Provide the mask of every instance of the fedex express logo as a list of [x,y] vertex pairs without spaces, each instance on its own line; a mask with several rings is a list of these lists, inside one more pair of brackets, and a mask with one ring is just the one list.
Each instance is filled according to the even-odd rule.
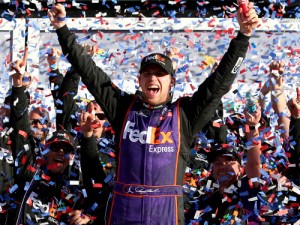
[[160,55],[152,55],[154,56],[149,56],[145,59],[145,63],[146,62],[153,59],[163,64],[165,64],[165,61],[166,59]]
[[135,125],[136,124],[129,121],[127,121],[123,134],[123,139],[125,139],[128,137],[131,142],[139,142],[142,144],[146,144],[144,143],[151,144],[163,144],[170,143],[170,144],[174,142],[171,137],[172,131],[165,132],[161,131],[160,132],[160,128],[150,127],[148,127],[148,129],[144,131],[140,131],[136,129],[133,129]]

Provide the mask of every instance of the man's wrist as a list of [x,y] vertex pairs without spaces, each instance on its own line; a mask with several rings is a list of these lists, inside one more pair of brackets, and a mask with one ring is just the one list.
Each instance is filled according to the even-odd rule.
[[250,37],[250,36],[245,35],[245,34],[240,31],[239,31],[236,38],[238,40],[242,40],[249,41]]
[[19,88],[23,86],[23,84],[13,84],[12,86],[16,88]]
[[61,28],[62,27],[66,25],[66,22],[63,22],[59,23],[55,25],[54,26],[54,27],[56,30]]
[[250,33],[246,31],[240,30],[238,31],[245,36],[250,37],[251,37],[252,33],[253,32]]
[[93,131],[82,131],[83,136],[87,139],[91,138],[93,135]]

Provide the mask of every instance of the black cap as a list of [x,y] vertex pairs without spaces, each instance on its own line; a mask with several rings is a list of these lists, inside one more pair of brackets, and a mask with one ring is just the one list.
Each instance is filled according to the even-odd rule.
[[175,71],[173,67],[172,60],[167,56],[163,54],[159,53],[153,53],[143,58],[141,63],[140,70],[139,72],[141,73],[146,66],[153,64],[159,65],[161,67],[170,74],[173,75],[175,74]]
[[73,137],[66,131],[64,130],[60,130],[53,132],[53,133],[52,137],[47,140],[46,146],[50,148],[50,149],[55,148],[58,146],[59,146],[66,152],[71,152],[75,150],[74,141]]
[[217,156],[222,155],[229,157],[231,157],[235,160],[239,162],[241,165],[241,157],[238,153],[238,147],[235,147],[228,146],[224,147],[220,147],[218,148],[216,147],[212,148],[212,149],[208,154],[208,160],[211,164],[212,163],[216,160]]

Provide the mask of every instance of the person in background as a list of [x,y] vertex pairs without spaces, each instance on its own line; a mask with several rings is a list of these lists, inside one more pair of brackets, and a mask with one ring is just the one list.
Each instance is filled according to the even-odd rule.
[[[26,176],[26,190],[21,199],[17,199],[20,203],[17,215],[14,219],[16,219],[16,224],[40,224],[44,223],[53,224],[61,224],[61,223],[73,225],[74,224],[91,224],[92,220],[90,216],[85,213],[86,203],[85,199],[86,195],[85,189],[80,182],[80,164],[77,155],[72,136],[67,132],[63,130],[59,130],[54,132],[52,136],[47,140],[43,156],[38,157],[34,160],[35,164],[26,168],[30,171]],[[19,174],[23,176],[26,174]]]
[[81,113],[80,120],[80,124],[82,136],[80,139],[81,147],[81,160],[83,179],[84,184],[87,188],[88,198],[91,202],[90,205],[96,205],[97,207],[93,209],[89,209],[90,214],[97,215],[95,222],[95,224],[105,224],[105,212],[107,204],[107,200],[112,191],[113,180],[115,175],[114,147],[114,143],[108,131],[106,131],[105,123],[106,119],[102,110],[98,104],[92,101],[87,106],[87,110]]
[[254,113],[250,113],[244,110],[245,120],[243,127],[247,140],[251,142],[246,153],[246,164],[243,166],[241,154],[246,150],[240,147],[231,146],[227,144],[222,144],[214,146],[207,154],[208,160],[211,164],[211,173],[200,191],[200,195],[197,200],[198,204],[193,210],[189,211],[191,220],[187,223],[194,222],[197,224],[218,224],[225,223],[236,224],[259,223],[259,200],[248,201],[252,198],[256,198],[260,185],[259,181],[260,175],[260,156],[261,140],[259,130],[259,123],[261,115],[259,106]]
[[117,156],[118,166],[106,222],[108,224],[184,224],[183,200],[182,187],[185,168],[189,158],[190,148],[194,142],[195,136],[211,118],[221,98],[230,88],[242,63],[249,44],[248,40],[259,21],[256,13],[253,7],[253,3],[248,3],[249,10],[244,16],[241,9],[236,13],[240,27],[237,37],[232,40],[228,50],[224,56],[215,72],[202,83],[192,97],[183,97],[172,103],[172,96],[171,91],[175,84],[175,73],[171,59],[166,55],[159,53],[153,53],[143,58],[139,71],[139,84],[141,91],[132,95],[122,92],[113,85],[110,78],[103,70],[96,66],[92,59],[76,41],[76,36],[70,32],[65,22],[66,12],[64,6],[60,4],[55,4],[48,13],[51,22],[56,30],[61,47],[64,54],[77,72],[81,77],[83,82],[105,113],[115,132],[118,149]]
[[[283,76],[284,74],[284,62],[272,61],[269,66],[270,71],[269,78],[265,83],[261,89],[261,93],[260,104],[265,105],[264,100],[264,96],[269,93],[271,93],[271,105],[266,113],[271,114],[275,123],[273,137],[274,141],[269,141],[266,139],[264,143],[262,143],[263,154],[262,158],[263,162],[272,165],[267,168],[268,173],[272,174],[271,179],[266,178],[267,181],[273,185],[276,184],[281,193],[281,194],[274,193],[274,189],[262,192],[263,193],[261,197],[264,207],[261,212],[264,216],[265,220],[272,224],[287,223],[291,223],[295,222],[299,212],[298,207],[293,204],[293,202],[286,202],[285,198],[289,195],[294,195],[294,193],[289,191],[292,190],[292,184],[299,188],[299,152],[297,143],[299,143],[299,126],[297,126],[297,100],[298,96],[289,100],[287,105]],[[279,213],[283,210],[287,210],[289,211],[288,215],[282,215]],[[270,201],[270,196],[275,196],[277,197]],[[295,201],[299,202],[299,196],[296,196]],[[271,113],[271,106],[275,113]]]
[[[111,127],[107,120],[107,118],[103,111],[99,105],[95,100],[93,100],[87,104],[87,110],[81,114],[80,121],[81,127],[84,123],[83,118],[87,117],[91,113],[95,115],[93,121],[93,135],[96,141],[99,146],[97,150],[98,157],[106,175],[106,183],[112,186],[113,182],[116,172],[115,150],[116,148],[114,138],[114,132]],[[83,151],[82,151],[82,154],[88,153]],[[89,165],[85,163],[81,163],[84,165]],[[92,155],[88,157],[93,158]]]
[[48,112],[43,107],[35,107],[28,113],[29,103],[25,93],[27,80],[23,78],[26,73],[21,72],[23,67],[27,64],[25,60],[15,62],[13,69],[17,72],[12,77],[11,111],[10,118],[12,128],[11,137],[13,149],[12,154],[15,160],[14,177],[14,185],[9,188],[10,194],[15,200],[16,207],[7,216],[6,224],[24,224],[41,223],[46,222],[50,224],[56,224],[63,221],[67,224],[86,224],[92,221],[91,217],[86,216],[83,212],[85,208],[84,200],[85,196],[85,190],[81,182],[80,162],[73,139],[67,131],[61,130],[54,132],[49,140],[49,135],[50,121]]
[[[57,115],[56,119],[57,129],[66,128],[68,131],[77,132],[72,134],[76,139],[78,141],[81,165],[83,183],[86,188],[87,194],[87,199],[93,207],[89,208],[89,212],[95,219],[94,223],[99,224],[104,224],[104,214],[108,195],[111,191],[111,187],[115,174],[114,143],[105,114],[99,105],[94,101],[90,101],[86,106],[86,110],[80,110],[74,98],[78,91],[78,86],[80,78],[74,69],[70,68],[64,77],[59,71],[58,64],[61,53],[61,51],[53,47],[47,58],[52,77],[49,79],[51,87],[55,87],[52,93],[56,103]],[[82,133],[82,124],[86,123],[81,121],[84,115],[93,112],[93,124],[92,128],[93,132],[93,137],[86,138]],[[93,56],[95,52],[94,46],[82,45],[86,54]],[[94,185],[95,181],[98,185]]]
[[[12,83],[11,94],[8,101],[10,110],[9,115],[9,128],[2,130],[8,138],[9,149],[3,151],[6,160],[1,160],[1,166],[5,172],[4,176],[0,177],[2,182],[1,187],[1,193],[5,198],[0,199],[5,202],[2,206],[6,213],[1,215],[1,221],[5,224],[11,224],[15,217],[16,209],[13,200],[14,197],[20,197],[22,194],[22,189],[17,187],[25,184],[25,179],[19,174],[27,172],[26,168],[33,160],[32,154],[27,150],[32,149],[34,152],[35,147],[31,148],[35,142],[30,127],[30,123],[28,110],[28,106],[30,97],[26,89],[31,83],[30,74],[20,69],[25,67],[28,55],[28,48],[24,52],[24,56],[22,60],[18,60],[12,63],[10,69],[12,73]],[[23,107],[18,108],[18,106],[25,106]],[[34,140],[31,142],[28,140]],[[2,219],[4,219],[4,223]]]

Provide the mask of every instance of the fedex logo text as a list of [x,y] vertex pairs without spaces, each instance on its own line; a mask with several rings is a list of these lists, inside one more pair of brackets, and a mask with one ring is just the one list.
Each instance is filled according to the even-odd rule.
[[128,137],[131,142],[139,142],[143,144],[147,143],[148,144],[158,144],[173,143],[172,136],[171,138],[172,131],[168,131],[166,132],[160,131],[160,128],[150,127],[148,127],[148,129],[144,131],[140,131],[136,129],[133,129],[135,125],[136,124],[129,121],[127,121],[122,138],[125,139]]

